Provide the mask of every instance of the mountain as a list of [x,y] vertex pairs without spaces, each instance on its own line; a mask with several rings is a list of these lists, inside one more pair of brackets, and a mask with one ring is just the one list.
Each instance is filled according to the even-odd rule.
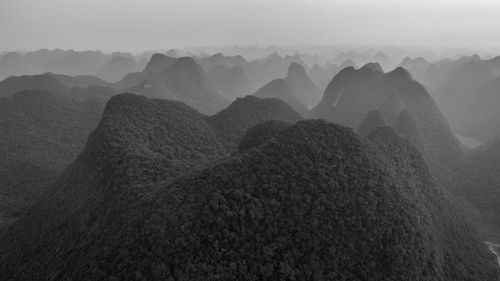
[[412,59],[408,57],[406,57],[401,61],[400,66],[409,71],[414,79],[420,83],[426,85],[424,86],[429,86],[426,84],[427,80],[427,74],[431,63],[427,62],[423,57],[419,57]]
[[371,110],[366,116],[357,129],[357,133],[362,136],[367,136],[378,129],[378,128],[387,126],[387,124],[384,119],[384,118],[381,113],[377,110]]
[[0,58],[0,80],[10,76],[27,75],[38,75],[47,72],[74,76],[79,75],[95,75],[104,65],[115,57],[130,58],[134,57],[129,53],[120,53],[116,52],[111,54],[104,54],[99,51],[81,51],[56,49],[52,50],[44,49],[26,52],[10,52],[3,54]]
[[391,120],[395,120],[398,116],[399,114],[403,112],[405,108],[405,104],[401,97],[399,93],[394,93],[390,95],[383,102],[380,106],[380,110],[387,116],[387,119]]
[[[223,98],[216,87],[210,82],[201,68],[192,58],[186,57],[175,59],[175,63],[169,67],[164,63],[170,60],[165,55],[153,55],[148,65],[142,73],[130,74],[114,85],[122,92],[129,92],[144,95],[148,97],[168,99],[181,101],[202,113],[211,115],[219,111],[227,106],[229,102]],[[154,73],[153,70],[160,70]],[[126,87],[133,84],[135,86]]]
[[89,75],[80,75],[72,76],[61,74],[60,74],[47,73],[43,75],[51,75],[67,88],[78,87],[87,87],[96,85],[97,86],[107,86],[108,84],[107,82],[97,77]]
[[340,64],[339,69],[342,69],[340,70],[350,67],[357,68],[356,62],[355,64],[352,60],[346,60],[344,61]]
[[329,84],[325,91],[323,99],[310,113],[310,116],[314,118],[322,118],[345,125],[352,127],[357,127],[369,111],[377,108],[376,100],[381,104],[381,100],[385,98],[386,93],[377,89],[385,87],[384,73],[379,71],[375,71],[368,67],[364,67],[358,70],[351,67],[347,67],[340,71]]
[[490,142],[500,137],[500,113],[498,109],[500,105],[500,77],[485,81],[482,77],[475,87],[464,93],[461,97],[457,91],[456,93],[444,102],[449,102],[450,104],[446,106],[443,105],[443,109],[448,113],[449,118],[453,121],[454,129],[460,134],[484,142]]
[[253,95],[260,98],[276,98],[281,100],[289,104],[292,108],[303,116],[307,115],[308,109],[300,101],[295,95],[288,84],[284,79],[275,79],[256,91]]
[[5,79],[0,82],[0,97],[7,97],[11,95],[16,92],[24,90],[33,89],[42,89],[47,90],[53,92],[57,92],[62,93],[66,91],[66,87],[55,77],[51,74],[46,73],[41,75],[34,75],[12,76]]
[[229,68],[222,65],[218,65],[210,67],[206,74],[210,82],[218,88],[225,98],[232,100],[236,98],[245,96],[254,92],[254,87],[242,67],[236,66]]
[[[148,208],[139,207],[141,201],[147,197],[147,185],[170,178],[212,158],[221,156],[226,152],[205,120],[204,116],[180,102],[163,100],[149,100],[144,97],[127,94],[123,94],[114,97],[108,102],[98,126],[90,136],[81,154],[66,170],[55,184],[53,193],[48,193],[28,212],[26,219],[14,224],[0,240],[5,239],[12,233],[25,227],[25,236],[16,238],[17,243],[27,238],[25,253],[32,253],[34,263],[27,263],[20,272],[26,270],[26,279],[36,275],[39,280],[50,280],[72,267],[73,274],[80,269],[85,278],[98,279],[106,273],[94,267],[85,269],[85,260],[92,261],[89,255],[103,254],[107,247],[102,247],[101,241],[111,246],[116,236],[136,229],[127,223],[133,223],[133,217]],[[83,246],[79,251],[58,255],[54,247],[58,244],[69,250],[69,245],[76,242]],[[47,263],[45,258],[53,255],[58,261]],[[4,278],[9,279],[14,277],[1,270]],[[56,227],[62,223],[69,223],[66,228]],[[47,251],[36,251],[41,247],[47,247]],[[46,264],[46,270],[37,267],[42,264]],[[106,227],[98,227],[99,223],[107,223]],[[43,216],[45,222],[41,224],[37,223]],[[30,237],[34,233],[38,238]]]
[[175,49],[171,49],[167,51],[166,54],[167,56],[171,57],[176,58],[180,57],[179,52],[179,50]]
[[262,122],[272,120],[278,120],[286,122],[293,123],[302,119],[301,115],[294,110],[286,103],[278,99],[272,98],[261,99],[254,96],[247,96],[243,98],[238,98],[228,107],[213,116],[209,117],[208,122],[214,130],[218,134],[229,151],[235,150],[238,143],[248,129]]
[[239,55],[235,56],[227,56],[221,53],[218,53],[211,56],[206,57],[202,58],[196,58],[197,63],[206,71],[207,71],[213,67],[218,66],[223,66],[227,68],[232,68],[237,66],[242,67],[246,66],[248,63],[243,56]]
[[366,65],[358,70],[351,67],[343,69],[330,83],[325,92],[323,100],[310,113],[309,118],[321,118],[354,128],[359,127],[362,121],[370,111],[378,109],[388,124],[393,124],[403,110],[407,110],[417,124],[423,144],[421,150],[436,177],[449,188],[455,188],[453,181],[454,174],[459,168],[463,160],[463,153],[460,145],[449,125],[430,95],[422,85],[412,79],[408,72],[400,66],[387,74],[380,70],[378,65]]
[[111,87],[105,86],[92,85],[85,87],[73,87],[68,90],[68,95],[72,98],[83,101],[87,100],[96,99],[100,99],[106,101],[116,94],[119,94],[117,90]]
[[[379,147],[386,157],[392,158],[394,162],[393,167],[398,175],[405,175],[400,178],[405,182],[409,179],[413,179],[416,177],[422,177],[422,173],[425,174],[424,178],[431,179],[429,171],[418,151],[409,142],[403,141],[393,129],[389,127],[384,127],[369,136],[370,141]],[[422,189],[429,202],[436,202],[436,200],[444,202],[443,206],[435,205],[438,209],[447,213],[450,218],[436,223],[441,227],[443,232],[455,237],[455,239],[444,239],[444,244],[459,251],[456,254],[467,256],[467,252],[473,250],[459,241],[472,233],[477,240],[477,236],[470,225],[466,227],[463,223],[469,223],[470,214],[465,215],[464,205],[453,203],[454,199],[439,189],[433,191],[423,187]],[[459,276],[465,273],[464,268],[471,269],[463,263],[463,259],[455,257],[456,258],[445,257],[445,260],[456,260],[448,264],[455,269],[451,269],[448,278],[455,279],[462,279]],[[456,226],[457,222],[465,226],[465,232],[457,232],[453,230]],[[482,273],[471,274],[469,271],[467,278],[479,278],[475,275]],[[433,185],[427,181],[427,186]],[[436,210],[430,213],[436,212]]]
[[29,67],[26,63],[26,59],[23,56],[16,52],[8,52],[0,57],[0,79],[4,79],[10,76],[28,74],[32,74]]
[[84,51],[80,52],[71,50],[67,51],[63,55],[47,63],[44,67],[44,72],[49,72],[53,73],[71,75],[71,76],[78,75],[90,75],[94,74],[100,70],[104,65],[107,61],[108,57],[99,51]]
[[126,75],[119,81],[115,83],[111,84],[113,88],[118,89],[126,89],[131,88],[138,85],[143,82],[146,76],[146,72],[133,72]]
[[64,55],[64,51],[58,49],[54,50],[41,49],[33,52],[28,52],[23,54],[16,52],[8,52],[4,54],[0,57],[0,80],[1,80],[10,76],[29,75],[39,74],[45,72],[44,67],[51,61],[61,57]]
[[[491,107],[498,103],[500,98],[495,99],[498,94],[498,88],[493,90],[493,93],[483,93],[482,87],[494,80],[494,75],[489,66],[480,61],[470,61],[457,65],[451,72],[449,79],[435,92],[435,98],[437,103],[452,126],[458,133],[467,137],[474,138],[483,141],[492,140],[485,138],[484,133],[489,129],[483,130],[481,129],[482,122],[487,121],[491,115],[485,117],[486,113],[481,106],[481,110],[477,110],[478,106],[486,105],[488,113],[491,112]],[[471,133],[475,130],[481,131],[477,136]],[[487,104],[490,102],[494,102],[489,108]],[[487,95],[492,94],[492,96]]]
[[322,93],[326,88],[328,84],[333,78],[341,69],[336,65],[332,64],[322,67],[316,64],[311,68],[311,69],[308,74],[312,81],[316,84]]
[[[302,121],[283,129],[271,140],[250,151],[203,165],[204,161],[220,155],[220,147],[199,114],[178,102],[154,100],[120,94],[109,101],[98,128],[92,133],[82,154],[66,170],[54,187],[55,191],[42,200],[0,237],[0,274],[7,280],[131,280],[205,279],[244,280],[266,279],[273,280],[345,279],[350,280],[409,280],[480,281],[498,280],[499,271],[494,257],[475,236],[468,224],[440,192],[416,150],[395,135],[378,134],[370,141],[360,138],[349,129],[321,121]],[[405,180],[403,173],[412,180]]]
[[264,58],[251,61],[249,65],[244,69],[248,73],[255,85],[262,85],[266,84],[275,79],[285,77],[288,71],[289,65],[292,63],[297,63],[305,67],[307,64],[303,61],[299,55],[295,55],[291,56],[290,55],[282,56],[275,52],[268,56]]
[[0,129],[2,136],[0,143],[0,217],[13,218],[17,217],[49,187],[59,174],[77,155],[81,150],[90,131],[94,129],[99,120],[104,103],[96,100],[81,102],[71,99],[67,95],[40,90],[25,90],[5,98],[0,98]]
[[319,89],[309,77],[306,72],[304,67],[297,63],[291,63],[288,69],[287,75],[284,79],[289,86],[292,92],[302,104],[309,108],[310,108],[316,105],[320,102],[322,97],[322,93]]
[[242,153],[248,151],[261,145],[265,143],[273,137],[277,135],[282,130],[290,125],[290,123],[284,121],[278,120],[273,120],[260,123],[254,126],[247,130],[245,134],[241,139],[238,144],[238,152]]
[[484,227],[481,231],[486,239],[496,243],[500,243],[500,174],[500,142],[498,140],[487,145],[478,148],[469,155],[468,160],[461,171],[460,184],[461,191],[470,203],[478,210],[480,215],[484,220]]
[[175,58],[169,57],[165,55],[157,53],[155,53],[150,59],[143,71],[143,73],[147,73],[146,74],[150,73],[161,72],[171,67],[175,64],[177,60]]
[[7,97],[17,92],[27,90],[39,90],[52,92],[56,93],[65,94],[72,98],[82,101],[97,98],[107,100],[113,95],[117,94],[117,90],[107,85],[110,85],[102,80],[94,76],[84,75],[71,76],[61,74],[45,73],[40,75],[30,75],[15,77],[16,76],[10,77],[0,82],[0,97]]
[[121,79],[129,73],[140,71],[139,64],[131,57],[125,56],[121,56],[117,55],[119,56],[114,56],[105,63],[102,67],[95,75],[109,82],[115,82]]
[[[423,134],[417,122],[411,113],[407,110],[402,110],[395,118],[391,125],[397,132],[408,140],[425,155],[427,152],[424,146]],[[425,156],[429,157],[428,155]]]

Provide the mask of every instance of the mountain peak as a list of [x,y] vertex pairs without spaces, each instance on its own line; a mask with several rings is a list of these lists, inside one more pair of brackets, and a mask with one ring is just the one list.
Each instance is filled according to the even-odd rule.
[[292,62],[289,66],[287,76],[294,75],[307,75],[304,67],[298,63],[294,62]]
[[228,147],[233,150],[235,145],[245,133],[246,130],[262,122],[270,120],[278,120],[293,123],[302,119],[301,115],[294,110],[288,103],[276,98],[259,98],[253,95],[249,95],[242,98],[238,98],[229,105],[229,106],[208,119],[212,127],[216,130],[223,140],[225,140]]
[[366,70],[374,71],[375,72],[379,72],[383,73],[383,70],[381,66],[378,62],[371,62],[366,64],[361,68],[360,69],[361,71]]
[[397,80],[412,80],[412,78],[409,72],[404,68],[400,66],[399,66],[395,68],[395,69],[388,73],[389,77],[394,79]]
[[176,63],[174,64],[173,68],[183,71],[187,71],[191,73],[194,72],[203,72],[202,68],[200,66],[193,58],[189,57],[182,57],[177,59]]
[[176,63],[176,59],[165,55],[160,53],[157,53],[153,54],[148,63],[143,71],[145,73],[151,73],[160,72],[170,67]]
[[351,60],[345,60],[340,66],[340,67],[338,68],[343,69],[350,67],[354,67],[352,68],[356,67],[356,64]]
[[316,105],[320,101],[322,97],[322,93],[318,86],[314,83],[306,72],[305,68],[298,63],[294,62],[289,65],[288,72],[285,78],[286,82],[297,99],[304,105],[310,108]]
[[292,91],[285,79],[275,79],[265,85],[254,93],[255,97],[266,98],[277,98],[287,103],[298,112],[303,116],[307,113],[307,109],[300,101]]

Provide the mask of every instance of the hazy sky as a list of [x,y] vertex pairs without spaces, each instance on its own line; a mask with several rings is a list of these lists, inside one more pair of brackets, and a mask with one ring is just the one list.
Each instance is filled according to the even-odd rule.
[[500,1],[496,0],[155,0],[0,0],[0,51],[21,49],[28,50],[43,48],[125,50],[165,49],[173,47],[220,45],[247,45],[344,44],[401,45],[476,47],[500,47]]

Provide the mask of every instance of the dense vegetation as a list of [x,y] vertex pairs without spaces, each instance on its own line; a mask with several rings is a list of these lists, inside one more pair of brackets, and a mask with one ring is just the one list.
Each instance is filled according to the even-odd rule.
[[249,150],[257,147],[266,142],[270,139],[278,134],[283,129],[290,125],[290,123],[283,121],[275,120],[263,122],[250,128],[241,139],[238,144],[238,152],[245,152]]
[[500,243],[500,148],[500,141],[497,141],[477,149],[468,155],[468,160],[461,171],[460,175],[461,191],[470,203],[477,209],[484,220],[483,225],[485,228],[481,230],[487,239],[493,242]]
[[[368,137],[378,148],[385,159],[393,159],[389,162],[389,170],[396,175],[399,181],[406,184],[411,188],[400,190],[410,198],[420,198],[428,213],[424,216],[418,215],[418,222],[427,226],[426,230],[434,233],[437,240],[431,240],[437,243],[432,247],[436,251],[443,250],[441,262],[445,279],[456,280],[486,280],[495,278],[494,272],[498,267],[489,260],[490,256],[481,249],[485,249],[470,240],[480,240],[474,229],[469,223],[468,209],[461,205],[457,205],[454,198],[440,188],[433,179],[429,170],[418,150],[409,142],[401,139],[391,127],[385,127],[377,130]],[[492,270],[486,271],[480,267],[487,264]],[[479,259],[471,258],[473,256],[479,257]],[[435,215],[440,213],[444,216]],[[431,219],[426,223],[426,219]]]
[[12,76],[1,81],[0,82],[0,97],[7,97],[19,91],[33,89],[42,89],[54,92],[61,93],[65,92],[67,89],[62,83],[58,81],[56,77],[52,75],[47,73],[47,74],[28,76],[29,75],[17,76]]
[[264,121],[271,120],[280,120],[293,123],[303,118],[287,104],[281,100],[269,98],[265,99],[261,99],[253,96],[245,96],[247,97],[237,99],[228,107],[215,115],[208,118],[209,123],[221,138],[228,150],[232,151],[236,149],[236,145],[248,129]]
[[387,125],[384,119],[384,118],[378,110],[373,110],[369,112],[368,113],[357,129],[356,132],[362,136],[366,136],[370,134],[380,127],[388,126]]
[[[377,63],[370,63],[358,70],[351,67],[340,72],[327,87],[323,100],[309,115],[357,128],[358,136],[350,129],[320,120],[300,121],[318,97],[317,88],[308,76],[298,56],[274,56],[249,63],[242,56],[226,57],[220,54],[199,58],[175,58],[155,53],[142,72],[131,73],[113,85],[93,76],[71,76],[47,73],[43,75],[12,77],[0,83],[0,108],[0,280],[385,280],[480,281],[499,280],[499,271],[495,259],[479,239],[465,214],[470,206],[458,206],[442,186],[466,199],[478,212],[483,237],[500,243],[500,210],[497,206],[500,199],[500,141],[471,152],[467,162],[449,126],[427,91],[400,67],[386,74]],[[276,76],[260,77],[262,70],[273,75],[289,68],[285,78],[271,81],[252,96],[238,98],[226,108],[228,101],[219,95],[222,87],[227,97],[243,96],[243,87],[255,81],[268,81]],[[125,69],[140,67],[134,60],[117,58],[104,64],[100,75],[116,81]],[[124,89],[131,90],[154,99],[129,94],[113,95]],[[316,68],[318,80],[334,70]],[[65,66],[63,61],[49,67],[56,69]]]
[[223,153],[223,148],[200,114],[180,103],[147,99],[131,95],[119,95],[110,100],[98,128],[93,132],[83,152],[57,182],[54,193],[49,194],[0,237],[0,272],[5,280],[250,280],[262,279],[283,280],[482,280],[498,280],[498,271],[494,258],[452,206],[447,204],[415,148],[394,135],[378,134],[372,137],[373,145],[345,128],[322,121],[304,121],[282,129],[272,139],[249,151],[205,165],[199,165]]
[[[388,73],[384,73],[378,64],[368,64],[357,70],[351,67],[345,69],[335,76],[325,91],[323,99],[318,106],[311,110],[309,118],[321,118],[351,127],[357,128],[371,110],[378,110],[386,122],[405,134],[411,131],[418,132],[421,136],[412,136],[412,139],[422,141],[417,146],[430,166],[435,176],[451,190],[456,189],[455,174],[461,166],[463,161],[463,153],[460,145],[449,125],[430,95],[422,85],[412,79],[408,72],[404,69],[399,67]],[[407,114],[416,122],[400,122],[400,117],[404,119]],[[407,124],[411,128],[404,128]],[[416,129],[412,126],[416,124]]]
[[76,101],[63,94],[56,93],[40,90],[25,90],[6,98],[0,98],[0,130],[2,134],[0,141],[0,214],[6,217],[15,218],[40,196],[40,194],[48,188],[56,177],[77,155],[82,149],[89,133],[94,129],[98,122],[104,105],[102,101],[94,100],[83,102]]

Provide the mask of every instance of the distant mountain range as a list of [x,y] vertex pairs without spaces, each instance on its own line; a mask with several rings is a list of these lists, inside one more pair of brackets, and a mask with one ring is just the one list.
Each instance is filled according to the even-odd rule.
[[311,107],[317,104],[321,99],[321,92],[318,87],[314,84],[305,71],[304,67],[297,63],[291,63],[288,68],[288,71],[286,77],[282,79],[276,79],[268,83],[259,89],[254,94],[255,96],[263,98],[277,98],[282,100],[289,104],[298,112],[303,116],[307,116],[308,112],[308,107]]
[[11,52],[7,53],[0,57],[0,81],[10,76],[23,75],[33,75],[48,72],[73,76],[82,75],[95,75],[109,82],[113,82],[122,78],[126,73],[138,71],[143,68],[142,61],[128,53],[120,53],[104,54],[99,51],[91,51],[57,50],[49,50],[44,49],[33,52],[22,54]]
[[[219,111],[228,105],[229,101],[225,99],[214,85],[208,79],[202,69],[192,58],[186,57],[175,59],[173,65],[165,55],[155,55],[148,64],[143,72],[134,77],[129,75],[115,85],[121,88],[123,92],[129,92],[136,93],[155,98],[161,98],[181,101],[201,112],[207,114],[213,114]],[[127,89],[126,85],[134,85]]]
[[498,81],[500,74],[500,56],[489,59],[482,59],[476,55],[471,56],[463,56],[453,60],[448,59],[435,62],[429,62],[422,58],[412,59],[407,58],[400,64],[409,70],[413,77],[427,87],[455,131],[463,136],[485,142],[489,142],[500,136],[500,116],[497,110],[500,98],[500,89]]
[[207,70],[207,76],[210,82],[218,88],[223,96],[228,99],[232,100],[239,97],[243,97],[247,95],[251,94],[255,91],[253,83],[250,80],[248,76],[241,66],[227,67],[223,65],[216,65]]

